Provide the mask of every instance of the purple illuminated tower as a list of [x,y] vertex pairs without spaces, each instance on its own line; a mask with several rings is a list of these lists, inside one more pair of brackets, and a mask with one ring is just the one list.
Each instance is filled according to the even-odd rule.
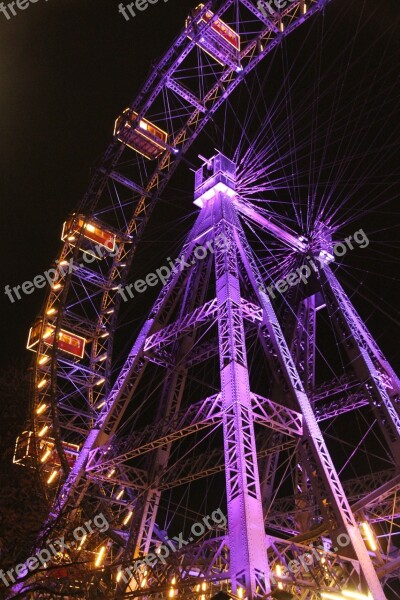
[[[332,272],[331,264],[333,257],[330,239],[325,228],[311,244],[262,216],[236,193],[236,166],[220,152],[202,164],[195,176],[195,204],[201,209],[180,253],[181,259],[154,304],[103,407],[55,503],[46,527],[71,531],[86,498],[94,498],[95,489],[104,489],[102,482],[129,496],[118,519],[108,513],[113,527],[95,556],[102,557],[101,568],[87,571],[87,585],[103,591],[104,597],[160,596],[182,594],[186,597],[208,596],[221,589],[235,597],[252,599],[285,589],[293,595],[299,589],[305,598],[325,597],[386,599],[377,571],[378,547],[371,553],[363,539],[359,523],[366,520],[364,509],[383,501],[398,484],[397,475],[357,502],[356,511],[350,504],[330,456],[318,423],[333,409],[339,415],[355,409],[355,402],[325,404],[317,412],[305,389],[314,386],[315,358],[314,332],[316,311],[326,308],[344,339],[356,373],[366,383],[366,399],[379,422],[394,464],[399,460],[400,419],[380,375],[384,371],[391,380],[392,397],[396,397],[398,381]],[[175,549],[169,560],[132,570],[132,560],[157,555],[157,548],[168,539],[157,523],[163,493],[218,471],[225,473],[227,529]],[[240,219],[245,214],[263,230],[318,266],[314,272],[319,291],[310,286],[299,302],[296,324],[288,345]],[[160,395],[157,421],[128,438],[117,434],[135,399],[148,362],[167,371]],[[290,447],[295,454],[297,529],[274,510],[274,484],[281,454]],[[174,445],[189,436],[218,425],[222,434],[222,450],[216,448],[211,465],[207,455],[176,459]],[[213,357],[219,365],[213,383],[215,393],[192,404],[184,395],[193,367]],[[271,398],[254,391],[248,361],[250,327],[255,331],[268,366],[262,387],[272,390]],[[308,531],[310,513],[319,514],[316,532]],[[147,469],[135,465],[135,459],[148,454]],[[292,534],[288,539],[267,533],[270,528]],[[96,506],[106,514],[106,501],[99,498]],[[323,541],[319,551],[305,539]],[[308,495],[318,506],[305,505],[302,499]],[[296,573],[287,568],[295,560],[300,566]],[[273,373],[276,381],[271,388],[267,380]],[[306,566],[314,552],[313,568]],[[105,584],[104,561],[109,567]],[[208,334],[198,343],[205,327]]]

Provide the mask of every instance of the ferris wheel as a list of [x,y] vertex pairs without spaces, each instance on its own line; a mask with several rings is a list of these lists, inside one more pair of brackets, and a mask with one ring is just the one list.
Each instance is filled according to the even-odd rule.
[[[293,67],[274,85],[275,72],[263,65],[303,23],[321,20],[328,0],[289,0],[275,10],[267,3],[244,0],[224,0],[197,6],[132,103],[115,120],[112,142],[95,170],[84,198],[60,228],[61,251],[52,265],[52,279],[42,311],[30,329],[27,347],[34,355],[32,427],[18,437],[14,462],[38,468],[50,509],[37,546],[62,533],[71,538],[78,527],[101,513],[109,525],[106,531],[93,529],[45,563],[44,572],[28,574],[13,589],[29,598],[78,597],[84,598],[185,597],[207,599],[220,592],[232,597],[385,599],[384,586],[398,577],[398,552],[391,536],[397,525],[400,451],[399,380],[357,311],[333,267],[346,254],[369,245],[368,235],[359,225],[361,206],[349,213],[347,193],[323,179],[323,161],[331,173],[338,162],[327,147],[318,146],[322,122],[278,125],[283,113],[293,111],[288,90]],[[117,368],[113,349],[125,302],[133,297],[129,274],[147,228],[178,167],[195,170],[195,204],[200,211],[194,223],[176,242],[176,258],[156,281],[146,277],[146,288],[164,284],[142,321],[123,364]],[[196,160],[192,154],[203,134],[211,154]],[[343,430],[343,414],[350,419],[356,441]],[[295,560],[302,566],[297,574],[286,567]],[[343,231],[354,223],[354,233],[344,238]],[[310,163],[309,155],[319,155],[321,164]],[[344,439],[342,452],[330,446]],[[168,560],[161,554],[170,540]],[[294,143],[299,134],[305,135],[303,144]],[[275,101],[268,88],[276,86]],[[389,542],[384,549],[378,534]],[[338,108],[337,124],[344,118]],[[132,561],[142,563],[132,571]]]

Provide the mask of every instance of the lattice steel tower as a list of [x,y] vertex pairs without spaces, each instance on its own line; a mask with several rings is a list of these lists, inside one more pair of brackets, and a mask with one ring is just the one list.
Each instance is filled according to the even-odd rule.
[[[387,390],[397,402],[398,380],[380,352],[333,273],[331,243],[324,227],[312,243],[263,217],[235,192],[236,167],[234,163],[218,152],[196,172],[195,202],[201,211],[182,249],[180,260],[157,299],[140,332],[94,426],[58,496],[47,526],[71,531],[83,513],[90,514],[102,507],[112,523],[101,545],[105,563],[87,573],[90,597],[97,597],[95,589],[103,590],[100,597],[171,596],[208,596],[219,590],[250,599],[286,590],[298,598],[335,597],[348,593],[380,600],[386,598],[377,572],[386,568],[381,551],[368,549],[360,531],[360,521],[368,528],[366,513],[386,498],[398,484],[398,476],[393,475],[351,507],[327,448],[318,423],[330,413],[340,414],[355,408],[355,399],[328,403],[317,409],[316,397],[310,399],[315,373],[315,328],[317,311],[326,308],[347,351],[357,377],[363,382],[364,398],[378,420],[394,465],[398,465],[400,420]],[[158,549],[170,539],[156,524],[162,493],[220,472],[225,473],[227,531],[215,530],[197,541],[176,543],[167,561],[156,558]],[[245,214],[267,234],[290,246],[301,264],[315,265],[314,282],[297,292],[297,312],[286,329],[290,331],[289,346],[240,220]],[[158,413],[155,421],[129,438],[123,435],[123,420],[131,418],[131,407],[145,382],[144,371],[149,364],[167,374],[158,392]],[[294,458],[292,501],[285,517],[278,507],[289,499],[276,498],[279,460],[288,450]],[[219,365],[217,369],[208,368],[215,393],[194,402],[187,395],[187,383],[203,361]],[[106,511],[106,489],[103,483],[129,494],[128,507],[124,501],[119,516]],[[257,340],[257,391],[252,387],[253,374],[248,365],[249,341]],[[186,444],[195,435],[195,447],[201,445],[213,429],[219,430],[211,449],[201,455]],[[153,567],[146,562],[132,570],[133,561],[153,556]],[[285,540],[269,533],[274,529],[293,535]],[[301,566],[296,573],[286,568],[293,559]],[[316,540],[322,541],[324,550],[311,546]]]

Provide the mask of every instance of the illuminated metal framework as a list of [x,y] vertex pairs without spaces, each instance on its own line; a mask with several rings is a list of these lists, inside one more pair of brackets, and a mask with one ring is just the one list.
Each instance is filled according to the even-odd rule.
[[[119,303],[118,285],[123,285],[138,243],[159,197],[188,150],[206,125],[248,74],[291,32],[323,8],[327,0],[296,0],[276,18],[266,19],[250,0],[225,0],[214,10],[211,2],[195,10],[171,48],[159,62],[135,100],[116,120],[113,140],[95,171],[88,190],[76,211],[64,224],[61,234],[63,245],[54,265],[54,281],[49,290],[43,311],[35,325],[36,355],[34,380],[36,415],[36,433],[46,424],[53,429],[64,472],[68,472],[68,463],[62,455],[62,441],[77,440],[82,444],[110,388],[113,340],[117,322]],[[68,356],[63,349],[63,331],[84,341],[83,357]],[[215,70],[212,79],[205,74],[202,55],[195,49],[207,45],[222,68]],[[57,412],[57,428],[51,415],[52,410]],[[52,334],[49,344],[48,333],[54,331],[55,345]],[[47,478],[46,466],[42,477]]]
[[[399,572],[399,556],[384,552],[370,526],[400,517],[396,493],[400,489],[397,402],[395,385],[388,368],[384,377],[376,375],[388,364],[370,337],[326,260],[317,275],[318,287],[299,301],[290,351],[240,221],[250,208],[235,192],[235,164],[219,153],[196,172],[195,202],[201,210],[180,254],[192,267],[173,273],[157,299],[76,460],[70,462],[71,471],[60,491],[44,531],[61,522],[63,532],[71,528],[71,518],[89,497],[110,519],[112,532],[75,556],[70,552],[66,561],[67,574],[59,586],[67,592],[75,571],[67,563],[94,553],[94,566],[86,572],[86,585],[108,597],[163,596],[178,593],[195,597],[200,590],[209,594],[221,589],[238,596],[257,598],[280,588],[304,598],[317,598],[321,592],[343,598],[352,591],[360,597],[386,598],[381,584]],[[177,550],[172,562],[125,573],[132,559],[154,555],[166,536],[156,525],[162,494],[219,473],[225,473],[228,528],[223,537],[214,534]],[[368,406],[376,415],[392,457],[394,469],[341,483],[317,422]],[[343,341],[354,368],[354,374],[315,389],[315,315],[324,306],[330,313],[332,322],[343,335]],[[125,438],[122,434],[124,420],[149,364],[168,372],[160,397],[161,411],[157,421]],[[190,358],[204,329],[214,328],[216,334],[202,358],[219,362],[219,392],[195,403],[185,402],[185,388],[193,363]],[[253,391],[247,360],[249,328],[254,328],[275,381],[272,400]],[[279,458],[286,451],[293,452],[301,474],[295,495],[276,497],[274,486]],[[223,445],[210,453],[176,459],[176,449],[190,436],[207,436],[213,427],[222,430]],[[260,220],[260,226],[290,245],[301,258],[311,250],[283,227]],[[31,440],[30,432],[15,457],[27,463]],[[42,454],[47,460],[55,448],[42,431]],[[313,248],[314,256],[330,254],[325,236]],[[296,574],[287,569],[291,561],[310,562],[310,552],[315,558]],[[193,261],[199,247],[214,248],[204,261]],[[342,554],[336,550],[346,538],[348,549]],[[141,460],[143,455],[152,457],[145,469]],[[205,300],[212,289],[216,296]]]
[[[154,70],[135,101],[116,121],[113,141],[104,156],[77,211],[63,224],[63,244],[43,312],[31,330],[28,347],[35,352],[35,431],[22,434],[14,456],[17,463],[34,464],[41,470],[53,506],[41,536],[70,534],[87,517],[103,511],[111,525],[107,532],[96,533],[63,556],[64,576],[56,578],[41,573],[14,587],[30,598],[52,598],[52,589],[68,597],[68,591],[79,589],[82,598],[172,597],[178,594],[204,600],[219,590],[252,599],[278,589],[293,593],[294,597],[316,600],[321,593],[370,592],[375,600],[384,600],[383,583],[400,572],[400,556],[381,548],[368,524],[390,521],[400,513],[397,501],[400,421],[398,414],[399,380],[352,306],[330,267],[329,237],[322,235],[313,250],[327,263],[318,275],[318,292],[298,302],[296,325],[287,343],[241,223],[247,218],[301,256],[310,250],[305,240],[268,221],[235,193],[236,165],[219,153],[196,172],[195,204],[200,207],[199,216],[180,254],[193,266],[172,276],[156,300],[113,386],[110,379],[113,341],[118,311],[118,286],[123,284],[139,241],[156,202],[194,140],[237,86],[281,40],[327,4],[327,0],[295,0],[278,14],[267,17],[249,0],[228,0],[197,7],[182,32]],[[168,539],[156,520],[164,492],[225,472],[228,529],[214,528],[202,539],[177,549],[172,558],[137,570],[126,580],[120,570],[156,549]],[[380,424],[394,469],[359,482],[340,482],[318,423],[366,407]],[[355,369],[353,377],[314,387],[316,312],[325,305]],[[128,434],[123,426],[149,367],[167,371],[160,395],[160,410],[156,422]],[[253,390],[247,360],[249,334],[257,339],[275,382],[271,395]],[[193,367],[217,360],[217,392],[188,403],[185,392]],[[296,496],[275,498],[275,481],[280,457],[290,453],[299,464]],[[325,551],[311,568],[284,575],[283,566],[313,550],[311,544],[322,541],[332,549],[343,534],[350,541],[345,553]],[[185,457],[189,436],[206,436],[216,429],[222,437],[222,447]],[[203,74],[202,56],[197,47],[220,65],[212,84]],[[195,260],[197,246],[210,244],[214,251],[204,260]],[[174,447],[183,448],[177,461]],[[222,238],[229,249],[219,247]],[[186,61],[191,58],[189,78]]]

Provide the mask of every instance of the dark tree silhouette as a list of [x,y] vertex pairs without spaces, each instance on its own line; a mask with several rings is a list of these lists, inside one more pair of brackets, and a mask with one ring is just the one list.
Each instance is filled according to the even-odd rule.
[[22,363],[8,367],[0,375],[0,567],[6,570],[20,562],[28,555],[36,534],[46,513],[46,504],[42,495],[38,478],[34,469],[14,464],[13,459],[16,437],[28,426],[30,418],[29,369]]

